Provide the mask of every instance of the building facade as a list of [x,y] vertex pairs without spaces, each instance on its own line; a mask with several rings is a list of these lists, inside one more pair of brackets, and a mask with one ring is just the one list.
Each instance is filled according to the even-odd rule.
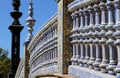
[[[16,78],[22,78],[21,72],[22,73],[28,72],[27,76],[23,76],[23,78],[28,78],[26,77],[33,78],[38,78],[42,77],[42,75],[46,76],[50,75],[54,76],[57,74],[66,74],[71,75],[75,78],[120,78],[120,25],[120,1],[118,0],[57,0],[58,6],[58,12],[44,25],[40,29],[33,37],[30,42],[25,45],[25,55],[24,59],[27,58],[27,60],[21,60],[18,70],[16,74]],[[25,67],[30,71],[25,71]],[[25,63],[29,64],[26,67]],[[65,78],[69,78],[71,77],[67,77]]]

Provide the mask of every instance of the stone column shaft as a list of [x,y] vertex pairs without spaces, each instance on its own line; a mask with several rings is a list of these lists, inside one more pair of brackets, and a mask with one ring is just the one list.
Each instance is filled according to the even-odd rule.
[[108,72],[106,68],[108,65],[109,59],[108,61],[109,57],[108,58],[109,54],[108,51],[107,46],[103,45],[101,45],[102,47],[102,61],[100,65],[99,65],[101,69],[101,70],[103,73],[107,73]]
[[80,21],[79,20],[79,16],[77,10],[75,16],[75,22],[76,20],[75,24],[75,28],[78,28],[79,26]]
[[72,65],[76,64],[75,63],[74,61],[75,59],[75,54],[76,56],[75,51],[76,53],[75,48],[75,44],[73,44],[73,55],[71,61],[72,61]]
[[96,51],[96,59],[94,63],[94,67],[95,71],[99,71],[100,70],[99,66],[101,61],[101,52],[100,45],[96,44],[95,43]]
[[83,61],[84,65],[84,67],[88,67],[88,64],[87,63],[89,59],[89,45],[85,44],[85,60]]
[[89,64],[89,68],[91,69],[95,68],[93,66],[93,63],[95,59],[94,47],[93,44],[90,44],[90,59],[88,63]]
[[76,59],[79,59],[79,44],[76,43],[76,54],[75,52],[76,56]]
[[55,28],[55,38],[57,35],[57,25]]
[[83,60],[85,59],[85,55],[84,51],[85,53],[84,49],[85,49],[83,44],[81,42],[80,47],[80,53],[81,51],[80,55],[81,53],[80,58],[78,61],[79,62],[79,66],[83,67],[84,65],[83,64]]
[[79,12],[80,18],[80,25],[81,29],[85,24],[84,21],[85,21],[83,12],[80,8]]
[[76,21],[74,13],[74,11],[71,16],[72,16],[73,22],[73,29],[71,30],[74,30],[76,25]]

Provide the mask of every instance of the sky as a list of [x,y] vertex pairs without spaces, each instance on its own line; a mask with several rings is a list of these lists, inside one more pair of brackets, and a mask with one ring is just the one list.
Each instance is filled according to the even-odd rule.
[[[9,13],[13,11],[13,6],[10,4],[12,4],[12,0],[0,0],[0,47],[4,49],[9,51],[9,55],[7,56],[11,57],[11,33],[8,29],[8,27],[12,24],[13,20],[13,19],[10,15]],[[44,25],[45,22],[57,12],[57,2],[56,4],[55,0],[33,0],[34,15],[33,16],[35,20],[36,18],[36,22],[34,28],[33,35],[35,35],[35,34],[42,25]],[[24,55],[24,47],[23,45],[26,40],[28,32],[27,29],[28,28],[25,22],[25,18],[26,20],[28,16],[28,9],[30,0],[21,0],[21,4],[20,9],[19,11],[23,13],[22,17],[19,20],[22,26],[24,26],[24,28],[21,32],[20,50],[20,57],[22,58]]]

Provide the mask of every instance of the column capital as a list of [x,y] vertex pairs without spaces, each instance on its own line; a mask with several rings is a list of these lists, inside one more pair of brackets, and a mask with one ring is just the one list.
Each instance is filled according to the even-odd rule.
[[88,6],[88,8],[87,8],[89,12],[93,14],[94,12],[94,10],[92,6]]
[[95,3],[93,7],[95,12],[98,12],[96,13],[101,12],[100,9],[100,7]]
[[120,1],[119,0],[115,0],[114,2],[113,0],[113,3],[116,9],[120,9]]
[[107,10],[105,2],[100,2],[99,7],[100,5],[100,9],[103,11],[106,11]]
[[84,15],[88,16],[89,14],[87,8],[88,7],[84,7],[83,11],[84,13]]
[[114,10],[114,7],[112,1],[107,1],[106,5],[108,10]]
[[82,8],[81,10],[80,8],[78,12],[79,14],[79,15],[83,17],[84,16]]

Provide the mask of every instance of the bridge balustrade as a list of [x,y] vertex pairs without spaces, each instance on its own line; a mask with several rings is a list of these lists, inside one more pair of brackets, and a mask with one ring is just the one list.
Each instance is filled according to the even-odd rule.
[[71,59],[72,63],[72,65],[74,65],[78,66],[92,69],[96,71],[100,71],[103,73],[107,73],[113,75],[119,74],[120,72],[120,33],[120,1],[118,0],[75,0],[70,4],[68,6],[68,10],[73,13],[71,15],[73,22],[73,28],[71,32],[72,34],[71,36],[72,40],[71,42],[73,46],[73,55]]

